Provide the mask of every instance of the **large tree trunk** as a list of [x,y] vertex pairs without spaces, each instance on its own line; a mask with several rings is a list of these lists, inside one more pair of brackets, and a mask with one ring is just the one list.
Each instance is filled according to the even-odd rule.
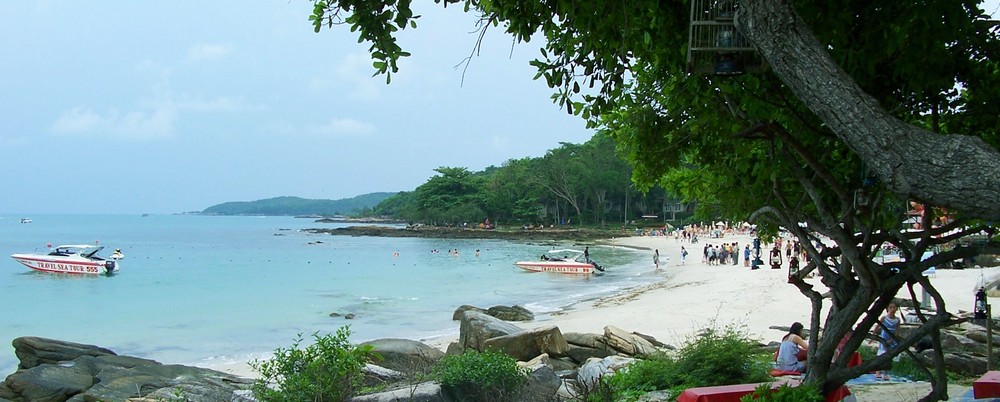
[[1000,221],[1000,152],[977,137],[966,135],[941,135],[907,124],[892,116],[867,94],[839,67],[786,0],[740,0],[736,21],[738,27],[756,47],[764,59],[795,95],[861,157],[893,193],[934,205],[960,211],[964,216]]

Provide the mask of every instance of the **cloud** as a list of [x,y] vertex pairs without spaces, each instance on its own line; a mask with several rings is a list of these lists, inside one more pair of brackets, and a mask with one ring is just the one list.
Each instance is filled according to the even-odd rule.
[[371,57],[367,54],[353,53],[345,56],[338,65],[334,68],[331,76],[314,77],[309,81],[308,88],[313,91],[324,92],[334,91],[346,94],[348,99],[370,102],[378,101],[381,96],[381,88],[384,84],[384,76],[371,77],[374,72]]
[[102,113],[80,107],[74,108],[60,115],[51,128],[52,132],[58,135],[73,137],[96,138],[108,138],[134,140],[149,140],[167,138],[172,136],[174,122],[177,116],[175,108],[170,104],[162,104],[148,112],[134,111],[124,113],[114,108]]
[[179,110],[201,112],[231,112],[253,110],[261,110],[263,107],[250,105],[244,98],[233,98],[224,96],[209,100],[201,99],[191,99],[178,102],[177,107]]
[[218,44],[206,44],[202,43],[191,46],[188,50],[186,60],[190,62],[194,62],[224,58],[233,52],[231,46]]
[[351,136],[362,136],[376,132],[377,128],[374,125],[349,118],[334,118],[327,123],[322,125],[309,127],[307,131],[310,134],[324,136],[346,137]]

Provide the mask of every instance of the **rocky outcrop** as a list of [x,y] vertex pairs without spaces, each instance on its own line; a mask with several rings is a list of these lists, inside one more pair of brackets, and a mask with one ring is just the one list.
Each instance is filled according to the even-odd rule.
[[377,364],[382,367],[401,372],[426,372],[443,357],[444,353],[421,342],[406,339],[384,338],[361,343],[360,345],[371,345],[375,351],[383,358]]
[[534,320],[534,314],[529,310],[519,305],[509,306],[498,305],[485,309],[469,305],[462,305],[453,312],[453,320],[461,320],[463,314],[467,311],[474,311],[492,316],[505,321],[530,321]]
[[491,338],[508,335],[523,331],[521,328],[491,316],[474,311],[467,311],[462,316],[460,327],[460,331],[459,344],[462,349],[473,349],[479,351],[485,350],[484,347],[485,341]]
[[604,328],[604,338],[609,347],[628,355],[635,356],[647,356],[657,351],[656,347],[644,337],[609,325]]
[[635,361],[635,359],[630,357],[614,356],[610,356],[602,359],[589,359],[580,369],[577,376],[577,382],[583,389],[588,390],[600,381],[603,377],[611,375]]
[[15,401],[36,401],[43,402],[122,401],[132,398],[146,398],[168,400],[182,394],[188,400],[211,401],[229,401],[234,399],[234,392],[247,388],[251,380],[208,369],[178,365],[165,365],[152,360],[118,355],[111,351],[97,346],[33,337],[21,337],[12,342],[16,354],[20,360],[19,369],[8,377],[0,387],[0,399]]
[[553,326],[546,326],[518,332],[513,334],[495,337],[486,340],[483,344],[485,349],[491,349],[500,350],[520,361],[530,360],[544,353],[556,356],[564,355],[569,349],[569,345],[557,327]]

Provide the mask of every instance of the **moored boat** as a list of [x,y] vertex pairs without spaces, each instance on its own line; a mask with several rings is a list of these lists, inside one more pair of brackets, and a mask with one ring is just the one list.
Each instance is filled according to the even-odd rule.
[[109,275],[120,270],[120,260],[124,257],[118,249],[108,259],[97,255],[105,247],[94,245],[62,245],[54,248],[47,254],[12,254],[12,258],[31,269],[42,272],[90,275]]
[[537,272],[550,272],[568,274],[579,274],[588,275],[605,271],[597,263],[592,260],[588,261],[583,251],[568,249],[561,249],[559,250],[552,250],[547,253],[542,255],[540,259],[536,261],[518,261],[514,265],[525,270]]

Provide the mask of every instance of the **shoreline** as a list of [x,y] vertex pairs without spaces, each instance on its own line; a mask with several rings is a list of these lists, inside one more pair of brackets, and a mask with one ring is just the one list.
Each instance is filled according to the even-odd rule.
[[[526,329],[554,325],[562,332],[603,333],[605,326],[611,325],[629,332],[637,332],[654,337],[664,343],[679,347],[685,339],[707,326],[737,325],[763,343],[779,340],[785,331],[772,329],[772,326],[787,326],[797,321],[809,327],[811,303],[795,286],[787,284],[787,267],[775,270],[766,267],[753,271],[743,266],[742,255],[738,265],[710,265],[702,263],[702,250],[705,245],[738,242],[741,249],[751,242],[750,235],[728,235],[720,239],[704,238],[698,243],[685,243],[671,237],[655,236],[608,238],[600,239],[597,244],[634,249],[649,253],[649,271],[655,271],[652,261],[653,250],[660,251],[660,269],[665,275],[662,280],[628,289],[613,295],[577,302],[530,322],[513,323]],[[1000,267],[954,270],[940,269],[932,280],[953,313],[971,310],[974,300],[974,293],[981,281],[1000,275]],[[256,376],[244,362],[209,366],[209,368],[249,378]],[[458,325],[456,321],[454,334],[420,341],[443,351],[458,338]],[[822,293],[828,290],[817,278],[806,279]],[[900,384],[890,386],[864,386],[864,392],[877,392]],[[688,252],[686,264],[680,265],[680,250],[682,245]],[[909,298],[905,287],[897,296]],[[880,396],[858,400],[881,400]],[[910,383],[905,387],[923,389]],[[890,392],[888,400],[895,400]],[[825,317],[828,306],[822,311]]]

